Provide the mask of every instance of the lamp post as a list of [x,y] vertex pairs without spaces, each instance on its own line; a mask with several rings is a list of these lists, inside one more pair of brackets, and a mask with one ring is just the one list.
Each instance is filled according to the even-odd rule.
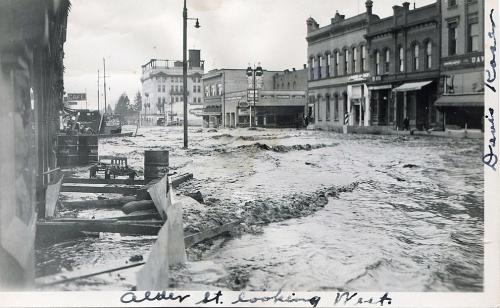
[[263,70],[259,62],[256,68],[254,64],[254,67],[252,68],[249,63],[249,65],[246,70],[247,76],[252,78],[253,98],[253,122],[252,119],[252,110],[250,113],[250,126],[252,127],[256,126],[257,122],[256,115],[256,77],[262,77],[263,73]]
[[186,4],[186,0],[184,0],[183,17],[183,109],[184,117],[183,115],[184,121],[183,125],[184,127],[184,148],[188,148],[188,118],[187,85],[187,20],[196,20],[195,28],[200,28],[199,22],[197,18],[188,18],[188,16]]

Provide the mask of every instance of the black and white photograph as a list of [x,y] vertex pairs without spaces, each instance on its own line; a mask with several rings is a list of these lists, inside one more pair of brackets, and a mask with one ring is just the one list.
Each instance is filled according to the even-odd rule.
[[[164,305],[321,307],[342,306],[377,307],[433,305],[491,307],[500,304],[495,288],[500,287],[498,156],[496,54],[498,1],[484,0],[61,0],[0,0],[0,291],[10,295],[0,306],[28,305],[26,301],[16,302],[16,292],[22,291],[36,299],[50,293],[59,305],[76,306],[97,305],[97,297],[63,303],[54,294],[114,294],[110,305]],[[425,294],[445,296],[438,301],[425,301]],[[48,298],[31,306],[50,304]]]

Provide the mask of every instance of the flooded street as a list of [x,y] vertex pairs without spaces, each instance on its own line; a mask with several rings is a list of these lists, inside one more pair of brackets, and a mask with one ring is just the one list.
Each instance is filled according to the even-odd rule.
[[[237,219],[242,221],[241,235],[231,239],[213,241],[213,246],[202,253],[188,253],[189,261],[186,266],[172,271],[173,287],[179,289],[218,288],[236,290],[311,290],[472,291],[481,291],[483,286],[483,168],[481,160],[482,140],[408,136],[345,135],[329,132],[297,130],[275,130],[221,129],[217,131],[190,127],[189,150],[182,149],[182,127],[142,127],[138,133],[143,136],[100,140],[99,154],[127,156],[129,164],[142,175],[144,149],[170,150],[170,164],[172,171],[193,173],[195,179],[182,185],[179,190],[184,193],[201,192],[204,203],[196,207],[184,207],[185,233],[196,232],[214,223],[224,223]],[[138,237],[101,234],[99,238],[84,238],[37,250],[38,276],[61,272],[113,266],[133,255],[147,255],[156,237]],[[73,290],[109,289],[114,291],[133,287],[136,268],[115,274],[99,276],[57,288]],[[85,210],[74,214],[78,217],[111,217],[121,215],[117,210]]]

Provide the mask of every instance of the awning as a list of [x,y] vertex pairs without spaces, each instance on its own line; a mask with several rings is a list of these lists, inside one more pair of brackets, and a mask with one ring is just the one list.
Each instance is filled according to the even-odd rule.
[[465,94],[463,95],[445,95],[438,98],[435,103],[435,106],[442,107],[463,107],[467,106],[472,107],[484,107],[484,94]]
[[376,90],[387,89],[391,89],[392,87],[391,83],[386,85],[370,86],[367,88],[370,90]]
[[394,89],[393,90],[393,91],[398,92],[412,91],[419,90],[423,87],[431,83],[433,81],[431,80],[432,81],[415,82],[405,83],[402,85]]

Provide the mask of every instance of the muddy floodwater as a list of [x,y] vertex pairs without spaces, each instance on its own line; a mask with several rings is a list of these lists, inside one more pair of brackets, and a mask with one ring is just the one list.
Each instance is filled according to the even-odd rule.
[[[481,291],[483,287],[483,168],[481,158],[482,140],[410,136],[352,135],[301,130],[247,129],[226,129],[212,130],[190,127],[189,150],[182,149],[182,131],[180,127],[146,127],[138,129],[141,136],[100,140],[99,154],[127,156],[130,165],[142,174],[144,149],[170,150],[170,166],[173,171],[194,173],[194,180],[181,186],[181,193],[201,192],[203,204],[184,209],[185,233],[192,233],[214,224],[238,219],[243,222],[239,235],[232,238],[214,240],[202,250],[188,251],[189,262],[183,267],[171,271],[173,289],[285,290],[434,291]],[[37,275],[42,276],[71,271],[85,273],[99,269],[122,266],[132,255],[147,255],[156,237],[124,236],[100,233],[99,237],[87,237],[37,249]],[[136,268],[52,287],[61,290],[127,290],[134,286]],[[68,214],[80,217],[102,218],[123,215],[117,210],[87,210]]]

